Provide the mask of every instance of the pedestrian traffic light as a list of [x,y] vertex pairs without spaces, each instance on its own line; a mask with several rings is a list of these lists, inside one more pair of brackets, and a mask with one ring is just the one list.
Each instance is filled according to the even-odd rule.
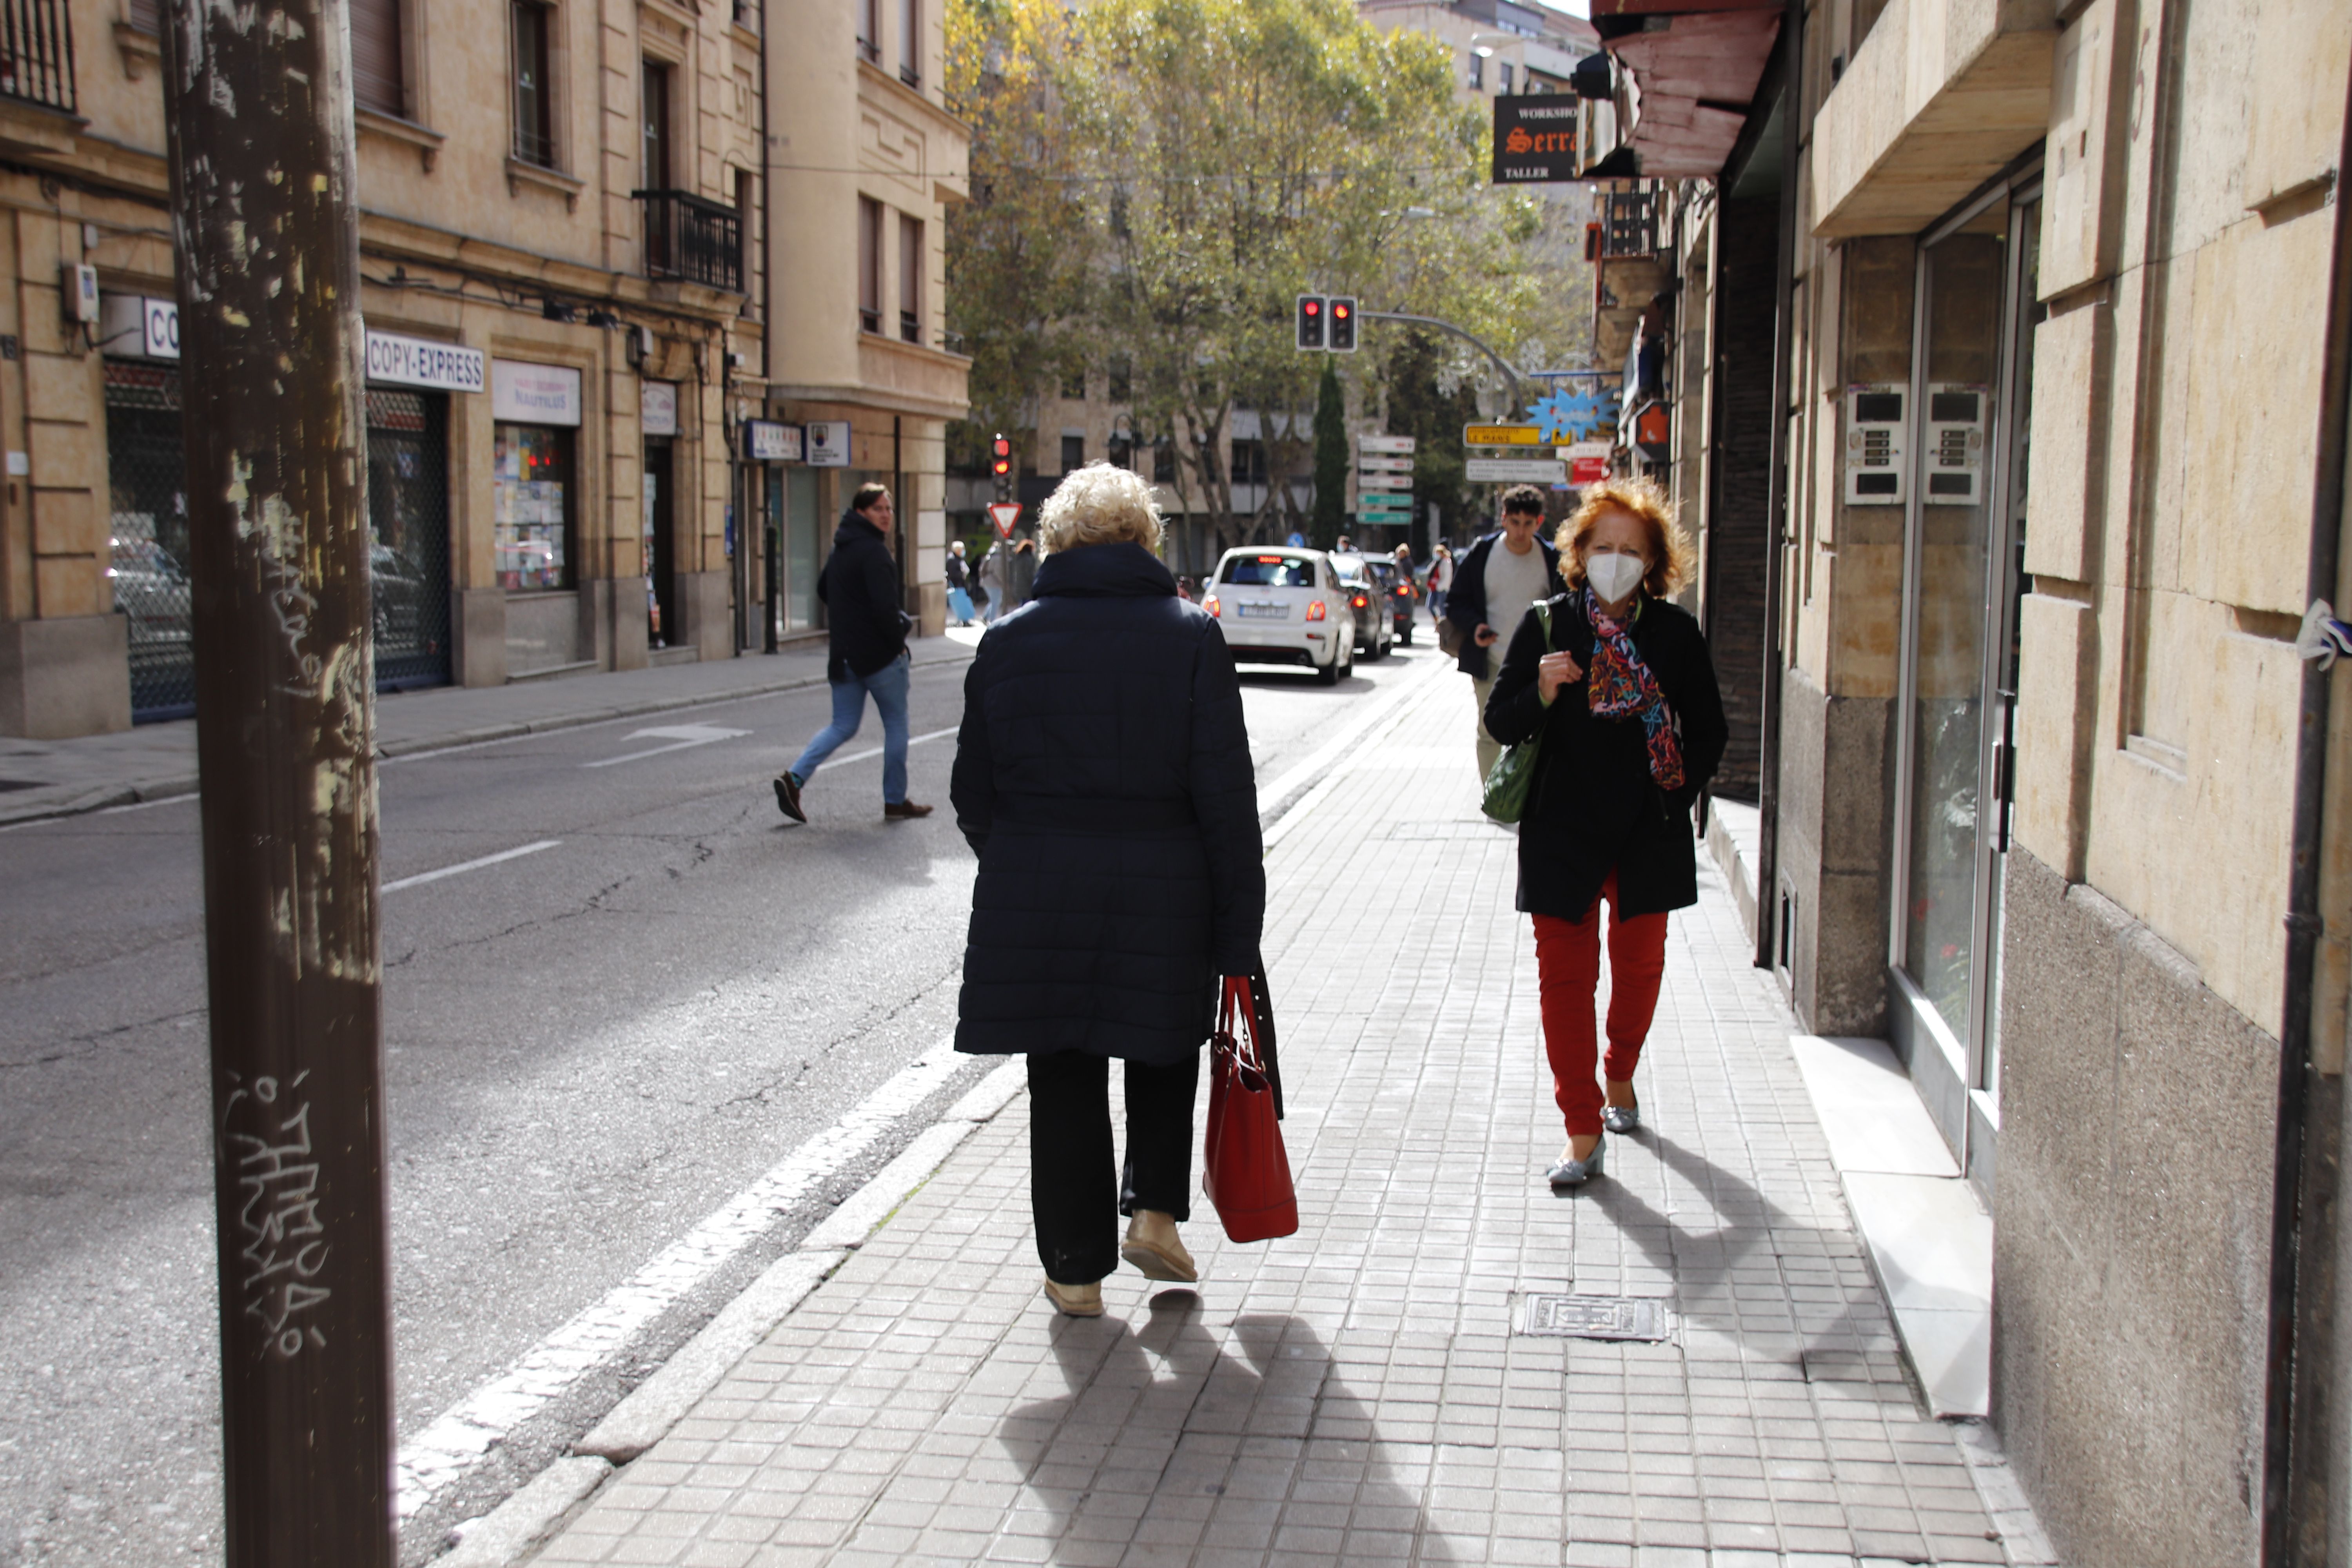
[[1012,446],[1009,438],[1001,433],[994,436],[992,442],[992,470],[999,500],[1009,500],[1012,485]]
[[1327,333],[1330,353],[1352,353],[1357,351],[1356,326],[1356,301],[1352,298],[1333,297],[1328,300]]
[[1326,301],[1323,296],[1302,294],[1297,297],[1297,347],[1302,351],[1322,351],[1326,346]]

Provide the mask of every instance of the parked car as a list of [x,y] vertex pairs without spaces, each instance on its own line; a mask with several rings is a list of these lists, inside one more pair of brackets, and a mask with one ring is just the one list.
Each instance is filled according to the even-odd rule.
[[173,555],[149,539],[117,537],[111,542],[111,563],[108,572],[115,611],[127,618],[130,658],[134,664],[182,661],[189,657],[192,627],[192,589],[184,569]]
[[1329,557],[1323,552],[1304,548],[1256,547],[1230,550],[1219,561],[1202,606],[1221,621],[1226,642],[1237,662],[1302,665],[1315,670],[1322,684],[1332,685],[1351,669],[1356,642],[1355,613]]
[[1335,553],[1330,557],[1342,588],[1347,591],[1357,630],[1356,652],[1373,661],[1386,658],[1393,643],[1393,630],[1386,612],[1387,588],[1379,574],[1380,561],[1352,553]]

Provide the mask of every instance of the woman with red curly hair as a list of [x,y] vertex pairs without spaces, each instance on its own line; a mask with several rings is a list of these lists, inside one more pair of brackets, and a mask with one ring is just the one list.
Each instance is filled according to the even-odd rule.
[[[1696,902],[1693,805],[1720,762],[1727,736],[1711,656],[1695,618],[1667,599],[1691,579],[1695,560],[1654,483],[1612,479],[1590,486],[1556,536],[1566,594],[1549,601],[1550,637],[1532,608],[1514,633],[1484,715],[1488,731],[1507,745],[1541,738],[1534,778],[1520,825],[1517,907],[1534,918],[1546,1048],[1569,1141],[1546,1174],[1554,1186],[1577,1186],[1604,1171],[1604,1130],[1623,1134],[1638,1126],[1639,1108],[1632,1079],[1653,1018],[1663,972],[1668,912]],[[1605,1063],[1600,1057],[1595,1009],[1602,942],[1601,904],[1611,906],[1606,942],[1612,978]]]

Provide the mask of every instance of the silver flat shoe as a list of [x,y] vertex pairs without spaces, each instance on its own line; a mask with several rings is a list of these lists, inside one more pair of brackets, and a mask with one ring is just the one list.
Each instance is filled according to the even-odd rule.
[[1563,1159],[1551,1165],[1546,1173],[1548,1182],[1555,1188],[1577,1186],[1604,1173],[1606,1138],[1596,1143],[1590,1154],[1582,1160]]
[[1638,1127],[1640,1121],[1639,1104],[1626,1107],[1604,1106],[1602,1112],[1603,1126],[1607,1132],[1622,1135],[1630,1134]]

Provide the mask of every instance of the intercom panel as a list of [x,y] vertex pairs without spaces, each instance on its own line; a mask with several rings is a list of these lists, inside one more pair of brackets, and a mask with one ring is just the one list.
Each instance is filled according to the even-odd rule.
[[1927,390],[1928,402],[1924,437],[1924,500],[1930,505],[1977,505],[1983,501],[1986,445],[1986,416],[1990,400],[1986,388],[1964,384],[1931,384]]
[[1907,387],[1898,384],[1855,384],[1847,388],[1843,497],[1848,505],[1900,505],[1905,500]]

